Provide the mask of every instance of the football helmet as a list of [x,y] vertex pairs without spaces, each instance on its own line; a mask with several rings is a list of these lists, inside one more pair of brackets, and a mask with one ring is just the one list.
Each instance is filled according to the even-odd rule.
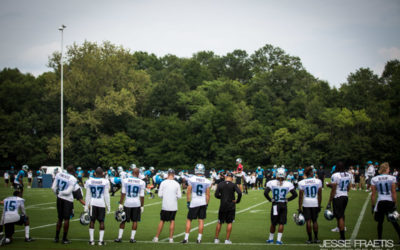
[[332,211],[328,209],[326,209],[324,213],[324,217],[328,220],[332,220],[334,217],[334,215]]
[[237,158],[236,161],[237,165],[238,164],[242,163],[242,159],[241,158]]
[[78,171],[82,170],[82,169],[79,165],[77,168]]
[[399,219],[400,215],[396,210],[392,212],[387,214],[387,217],[388,221],[393,222],[395,222]]
[[115,213],[115,218],[118,222],[122,222],[126,221],[126,213],[124,211],[118,210]]
[[117,169],[118,173],[120,173],[124,171],[124,170],[122,166],[118,166]]
[[136,164],[131,164],[130,167],[131,170],[135,168],[136,168]]
[[196,163],[195,170],[195,174],[204,174],[205,172],[205,166],[203,164],[199,163],[197,165]]
[[90,216],[88,212],[82,212],[80,216],[80,223],[83,225],[88,225],[90,222]]
[[152,165],[149,169],[150,171],[154,171],[154,167]]
[[294,213],[293,216],[294,221],[296,224],[297,225],[301,226],[305,224],[305,219],[302,213],[297,213],[299,214]]
[[261,166],[258,166],[257,169],[260,170],[261,170]]
[[286,176],[286,172],[284,168],[278,168],[276,174],[277,178],[285,178]]
[[24,171],[28,171],[29,169],[28,165],[23,165],[22,168]]

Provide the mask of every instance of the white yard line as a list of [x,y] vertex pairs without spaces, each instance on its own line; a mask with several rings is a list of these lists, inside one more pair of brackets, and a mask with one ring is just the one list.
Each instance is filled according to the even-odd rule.
[[354,228],[350,239],[352,240],[356,239],[357,235],[358,235],[359,229],[361,225],[366,209],[366,208],[368,204],[369,198],[370,200],[371,193],[369,193],[366,200],[365,201],[359,216],[355,226]]
[[[237,212],[236,211],[236,215],[250,210],[253,208],[266,203],[269,201],[263,201],[263,202],[256,204],[245,209],[241,210]],[[204,224],[204,227],[214,224],[218,222],[218,220],[215,220],[208,223]],[[176,238],[184,235],[186,233],[184,232],[173,236],[173,238]],[[199,227],[195,227],[191,229],[190,232],[192,232],[199,229],[197,228]],[[161,242],[169,240],[169,237],[161,240],[160,240]]]
[[[57,224],[55,223],[50,223],[52,224],[43,225],[35,227],[31,227],[30,230],[38,229],[47,227],[54,226]],[[156,205],[162,203],[162,201],[157,202],[148,204],[145,204],[144,207],[146,207]],[[24,232],[24,229],[20,229],[22,230],[17,230],[14,232]],[[69,221],[71,222],[76,221],[79,221],[79,218],[75,219]],[[111,211],[113,212],[109,212],[108,214],[113,213],[116,211]],[[54,204],[54,202],[51,203]]]
[[53,202],[49,202],[45,203],[35,204],[27,206],[26,209],[35,208],[39,206],[51,204],[55,204],[56,203],[54,200]]

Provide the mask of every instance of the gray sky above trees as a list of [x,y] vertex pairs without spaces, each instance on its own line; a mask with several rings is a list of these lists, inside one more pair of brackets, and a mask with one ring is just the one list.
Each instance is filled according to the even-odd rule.
[[92,42],[101,42],[106,40],[134,51],[139,50],[162,56],[169,53],[182,57],[190,57],[193,53],[203,50],[210,50],[220,55],[239,49],[247,50],[248,54],[268,43],[281,48],[291,55],[299,56],[307,70],[315,76],[329,82],[331,86],[338,86],[345,81],[348,74],[361,67],[368,67],[380,75],[386,61],[392,59],[400,59],[400,1],[394,0],[340,0],[336,1],[302,0],[297,1],[235,0],[159,0],[93,1],[71,0],[66,1],[52,0],[0,0],[0,68],[9,67],[16,67],[25,72],[30,72],[36,75],[49,70],[46,66],[49,55],[56,50],[60,50],[60,33],[57,29],[62,23],[67,26],[64,35],[64,44],[68,46],[75,42],[81,44],[85,39]]

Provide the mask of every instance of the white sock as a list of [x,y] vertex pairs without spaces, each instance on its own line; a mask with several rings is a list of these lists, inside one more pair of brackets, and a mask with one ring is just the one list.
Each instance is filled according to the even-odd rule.
[[29,231],[30,227],[29,226],[25,226],[25,238],[29,238]]
[[124,229],[121,229],[120,227],[118,237],[120,240],[122,238]]
[[274,238],[274,233],[270,233],[269,240],[273,240]]
[[94,229],[89,228],[89,234],[91,243],[92,242],[94,241]]
[[100,230],[99,233],[99,241],[102,242],[103,242],[104,234],[104,230]]
[[283,233],[279,233],[278,231],[277,240],[277,241],[281,241],[281,240]]
[[198,236],[197,240],[201,241],[202,237],[202,234],[198,234]]
[[189,233],[185,233],[185,238],[183,239],[188,240],[189,237]]
[[132,230],[131,233],[131,239],[134,239],[136,232],[136,230]]

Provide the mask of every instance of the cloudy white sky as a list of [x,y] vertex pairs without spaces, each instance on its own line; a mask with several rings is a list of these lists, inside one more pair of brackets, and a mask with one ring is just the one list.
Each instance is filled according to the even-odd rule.
[[67,27],[64,34],[64,42],[66,46],[76,43],[80,44],[84,41],[101,42],[106,40],[134,51],[141,50],[162,56],[168,53],[183,57],[190,57],[193,53],[203,50],[210,50],[221,56],[236,49],[246,50],[250,54],[267,43],[280,47],[290,54],[300,57],[307,70],[315,76],[328,82],[333,86],[337,86],[346,81],[347,75],[361,67],[369,67],[380,75],[387,59],[400,59],[400,0],[341,0],[331,1],[309,0],[281,0],[277,1],[259,0],[161,0],[100,1],[64,0],[0,0],[0,69],[7,67],[16,67],[23,71],[38,75],[51,69],[46,67],[49,55],[56,50],[60,50],[60,33],[57,28],[64,23]]

